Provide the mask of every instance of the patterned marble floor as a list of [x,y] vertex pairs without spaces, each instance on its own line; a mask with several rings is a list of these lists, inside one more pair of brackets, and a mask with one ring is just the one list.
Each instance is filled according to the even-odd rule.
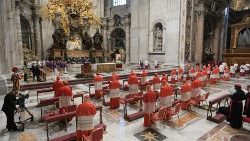
[[[180,113],[180,124],[176,115],[173,119],[173,122],[158,122],[151,128],[143,128],[143,118],[136,120],[132,122],[128,122],[123,119],[123,106],[121,105],[119,109],[115,110],[109,110],[108,107],[104,107],[103,114],[103,121],[107,126],[107,130],[104,135],[104,141],[193,141],[197,140],[202,141],[202,140],[215,141],[219,140],[232,141],[240,140],[245,141],[250,140],[249,138],[250,128],[249,124],[244,124],[244,129],[235,131],[225,122],[220,124],[219,125],[210,121],[206,120],[206,110],[202,109],[194,108],[194,111],[188,111],[182,110]],[[19,141],[25,139],[25,141],[46,141],[46,136],[45,123],[40,121],[40,109],[35,107],[36,103],[37,104],[35,96],[31,96],[27,101],[27,104],[30,110],[35,116],[35,121],[26,123],[26,128],[24,132],[10,132],[12,133],[7,132],[5,128],[6,120],[5,115],[0,111],[0,141]],[[243,88],[245,88],[247,84],[250,84],[250,80],[245,78],[237,78],[227,82],[221,82],[216,85],[209,85],[204,89],[212,94],[208,97],[211,99],[215,98],[223,94],[227,90],[231,89],[236,82],[242,84]],[[49,134],[50,138],[52,138],[63,135],[67,133],[75,132],[75,118],[70,123],[67,131],[65,131],[65,125],[59,122],[51,123],[49,127]],[[75,91],[80,90],[86,90],[89,88],[84,85],[79,85],[74,88]],[[137,108],[139,107],[133,106],[134,107],[128,108],[129,112],[133,112],[139,109]],[[95,124],[99,124],[99,113],[95,117]],[[53,105],[52,107],[48,106],[45,110],[47,111],[54,110]],[[50,97],[53,95],[49,93],[46,95],[40,98]],[[77,105],[82,101],[79,97],[76,101]],[[0,98],[0,105],[3,101],[3,95]],[[93,101],[97,104],[101,104],[101,101]],[[220,135],[223,133],[223,136]]]

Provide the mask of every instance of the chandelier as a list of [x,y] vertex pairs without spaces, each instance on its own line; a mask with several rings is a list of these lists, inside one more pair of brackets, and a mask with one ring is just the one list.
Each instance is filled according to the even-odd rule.
[[49,0],[47,5],[41,7],[40,12],[40,16],[44,19],[46,19],[50,20],[55,23],[59,23],[59,27],[63,29],[67,35],[69,32],[69,28],[71,24],[72,19],[77,20],[78,20],[78,25],[80,26],[84,26],[88,21],[88,25],[93,27],[97,27],[101,25],[101,20],[94,14],[93,10],[94,8],[92,0]]

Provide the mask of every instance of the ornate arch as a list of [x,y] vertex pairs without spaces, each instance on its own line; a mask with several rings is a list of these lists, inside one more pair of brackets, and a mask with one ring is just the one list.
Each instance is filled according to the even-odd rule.
[[163,51],[163,24],[160,22],[156,22],[158,23],[154,24],[153,31],[153,51],[155,52],[159,52]]

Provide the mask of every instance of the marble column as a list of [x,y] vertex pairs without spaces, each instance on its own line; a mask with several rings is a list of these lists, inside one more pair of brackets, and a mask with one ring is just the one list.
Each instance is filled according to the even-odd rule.
[[107,51],[108,45],[108,36],[107,32],[108,28],[108,18],[102,18],[103,24],[103,43],[104,57],[104,61],[107,62],[108,50]]
[[40,25],[38,13],[38,8],[35,8],[33,12],[33,18],[34,26],[35,42],[35,52],[38,57],[38,59],[41,59],[42,58],[41,54],[42,56],[42,49],[41,40]]
[[17,52],[18,56],[18,62],[16,62],[20,65],[23,65],[23,53],[22,38],[21,28],[20,15],[20,6],[18,5],[16,5],[16,18],[17,34],[17,42],[18,54]]
[[214,33],[213,46],[214,44],[213,49],[214,57],[214,61],[218,61],[219,59],[219,57],[220,53],[219,55],[220,43],[220,36],[221,28],[221,24],[220,23],[222,22],[218,22],[217,24],[216,22],[216,27]]
[[130,34],[131,20],[131,15],[129,14],[127,15],[125,15],[125,27],[126,41],[126,64],[129,64],[130,62]]
[[196,11],[197,18],[196,29],[197,29],[196,32],[196,42],[195,57],[195,63],[200,63],[201,65],[202,61],[203,47],[204,43],[203,45],[204,39],[204,13],[203,6],[200,10]]

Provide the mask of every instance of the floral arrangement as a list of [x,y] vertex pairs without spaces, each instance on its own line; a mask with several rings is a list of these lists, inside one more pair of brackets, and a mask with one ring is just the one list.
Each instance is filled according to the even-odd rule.
[[30,62],[38,59],[37,58],[37,57],[33,51],[26,47],[23,47],[24,59],[25,62]]

